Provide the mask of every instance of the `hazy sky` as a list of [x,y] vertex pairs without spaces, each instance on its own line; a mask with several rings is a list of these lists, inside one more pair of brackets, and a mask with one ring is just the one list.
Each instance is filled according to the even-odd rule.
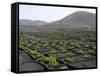
[[78,11],[87,11],[93,13],[97,12],[96,11],[95,9],[79,8],[75,8],[63,7],[59,7],[45,6],[30,5],[19,5],[20,9],[19,7],[19,19],[25,19],[36,20],[40,20],[49,22],[58,20],[64,18],[66,16],[67,16],[72,13]]

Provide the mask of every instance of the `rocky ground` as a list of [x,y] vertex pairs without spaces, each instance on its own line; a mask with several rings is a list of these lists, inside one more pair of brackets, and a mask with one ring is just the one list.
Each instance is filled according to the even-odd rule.
[[24,50],[19,50],[19,71],[43,71],[44,69],[45,68],[41,65],[35,62]]

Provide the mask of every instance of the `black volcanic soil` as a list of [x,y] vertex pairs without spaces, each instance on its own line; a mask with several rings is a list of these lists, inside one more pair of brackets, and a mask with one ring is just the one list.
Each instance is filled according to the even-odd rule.
[[37,63],[32,59],[31,58],[25,51],[19,50],[19,71],[43,71],[44,69],[45,68],[41,65]]

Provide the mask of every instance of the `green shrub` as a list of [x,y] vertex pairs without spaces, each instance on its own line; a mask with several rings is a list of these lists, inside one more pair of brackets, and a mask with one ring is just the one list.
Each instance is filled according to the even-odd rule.
[[73,55],[71,54],[73,53],[67,53],[65,59],[67,62],[71,63],[74,59]]
[[87,54],[86,54],[82,56],[86,59],[92,58],[91,57],[91,55]]
[[74,59],[74,58],[70,56],[66,56],[65,59],[67,62],[71,63]]

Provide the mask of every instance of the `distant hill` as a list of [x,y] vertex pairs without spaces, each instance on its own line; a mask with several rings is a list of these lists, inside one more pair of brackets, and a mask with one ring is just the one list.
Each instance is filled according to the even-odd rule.
[[19,21],[20,25],[29,26],[39,26],[48,24],[48,22],[38,20],[34,21],[25,19],[23,19]]
[[[96,25],[96,17],[94,13],[91,13],[83,11],[80,11],[73,13],[67,16],[62,19],[52,23],[48,24],[49,27],[55,27],[58,28],[56,27],[60,28],[58,27],[63,28],[75,28],[82,27],[89,28],[97,26]],[[47,26],[46,25],[46,27],[47,27]]]
[[28,31],[26,30],[31,31],[42,31],[47,30],[56,31],[58,28],[58,30],[62,30],[65,29],[65,30],[70,28],[71,29],[80,28],[78,29],[82,28],[81,29],[85,28],[86,29],[95,30],[96,24],[96,15],[93,13],[91,13],[83,11],[77,11],[79,12],[75,12],[67,16],[66,16],[63,18],[54,22],[50,22],[50,23],[44,21],[36,20],[38,21],[26,20],[21,20],[19,21],[21,26],[20,25],[21,30]]

